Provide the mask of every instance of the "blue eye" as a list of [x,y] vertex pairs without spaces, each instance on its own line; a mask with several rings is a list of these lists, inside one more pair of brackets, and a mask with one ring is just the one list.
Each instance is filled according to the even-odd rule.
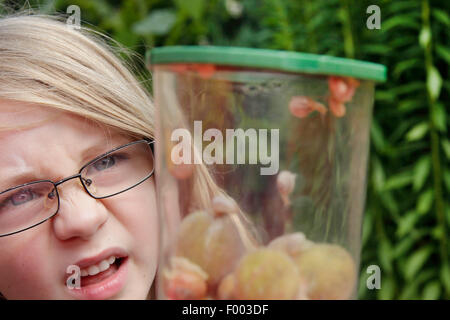
[[116,161],[115,156],[106,156],[93,164],[94,167],[99,171],[101,171],[109,168],[115,165]]
[[10,197],[10,199],[11,203],[15,206],[18,206],[28,202],[36,198],[37,196],[33,191],[32,189],[23,189],[21,190]]

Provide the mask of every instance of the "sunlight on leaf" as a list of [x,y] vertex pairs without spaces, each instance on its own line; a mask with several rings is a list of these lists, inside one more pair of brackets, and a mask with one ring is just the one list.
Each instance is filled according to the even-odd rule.
[[429,155],[426,155],[419,159],[416,164],[414,168],[413,187],[414,191],[419,191],[423,186],[426,180],[429,175],[431,167],[431,159]]
[[432,66],[427,71],[427,88],[429,92],[432,99],[435,100],[438,98],[441,90],[442,84],[442,80],[441,76],[439,72],[436,68]]
[[409,141],[416,141],[422,139],[427,133],[429,129],[429,127],[428,122],[421,122],[413,127],[406,135],[406,139]]
[[133,30],[136,34],[141,35],[148,35],[152,34],[159,35],[163,35],[167,33],[171,28],[176,20],[176,16],[174,11],[170,9],[162,9],[158,10],[153,10],[144,20],[140,21],[133,25]]
[[405,264],[405,279],[408,280],[412,280],[415,275],[416,275],[426,262],[429,258],[430,256],[433,252],[433,248],[430,246],[426,246],[416,251],[409,257],[408,258]]

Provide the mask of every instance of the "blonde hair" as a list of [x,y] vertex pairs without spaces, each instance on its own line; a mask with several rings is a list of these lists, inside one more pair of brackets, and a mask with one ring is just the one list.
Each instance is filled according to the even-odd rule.
[[[69,27],[56,16],[14,14],[0,19],[0,98],[24,103],[37,104],[58,110],[67,111],[121,131],[136,138],[155,138],[155,108],[151,98],[143,83],[139,82],[131,71],[132,67],[124,63],[114,54],[112,49],[103,39],[111,39],[97,32],[83,27],[79,30]],[[191,178],[178,184],[179,192],[183,194],[181,208],[189,211],[195,208],[208,208],[213,197],[221,192],[204,166],[196,166],[195,171]]]
[[84,28],[76,30],[57,20],[57,17],[41,16],[24,16],[19,15],[0,19],[0,98],[40,104],[79,114],[108,125],[143,136],[153,137],[154,127],[154,107],[147,93],[123,64],[102,44],[99,36]]
[[[70,112],[117,129],[136,138],[154,138],[155,128],[155,107],[144,85],[138,81],[129,69],[133,69],[132,65],[127,65],[114,54],[112,49],[103,39],[113,40],[98,32],[82,27],[78,30],[67,25],[54,16],[20,14],[16,15],[0,18],[0,98],[36,104]],[[204,166],[198,166],[197,171],[188,185],[193,202],[190,207],[202,207],[209,206],[211,197],[219,193],[218,189]],[[119,44],[120,51],[127,53]]]

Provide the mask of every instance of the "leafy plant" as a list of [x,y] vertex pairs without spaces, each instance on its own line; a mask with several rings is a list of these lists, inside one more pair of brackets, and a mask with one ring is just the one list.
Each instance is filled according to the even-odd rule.
[[[450,84],[449,76],[450,64],[450,2],[434,0],[375,1],[357,0],[233,0],[243,6],[240,14],[232,13],[227,6],[228,0],[134,0],[130,1],[44,0],[26,2],[45,13],[65,12],[67,6],[74,4],[80,6],[82,20],[109,34],[114,39],[143,55],[149,47],[179,44],[209,44],[280,49],[339,56],[382,63],[388,67],[388,81],[377,86],[371,134],[371,151],[369,165],[367,197],[362,236],[361,277],[358,297],[364,299],[427,299],[450,298],[450,270],[448,237],[450,222],[450,141],[448,132]],[[366,286],[367,267],[373,264],[380,265],[382,273],[380,290],[368,290]],[[366,8],[374,3],[381,8],[381,29],[368,30]],[[23,6],[24,1],[13,1],[16,10]],[[11,5],[12,1],[2,1],[2,5]]]

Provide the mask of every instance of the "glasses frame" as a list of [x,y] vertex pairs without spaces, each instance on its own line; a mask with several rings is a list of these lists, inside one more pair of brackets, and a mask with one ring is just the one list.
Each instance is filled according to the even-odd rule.
[[0,238],[8,236],[22,232],[35,227],[49,220],[58,214],[60,206],[60,198],[58,190],[58,186],[67,181],[78,178],[87,194],[93,198],[97,200],[112,197],[119,194],[127,191],[137,186],[142,183],[148,179],[154,174],[155,170],[155,165],[153,165],[153,168],[150,174],[137,183],[123,190],[107,196],[99,197],[95,196],[89,191],[81,174],[84,169],[89,166],[106,156],[117,151],[127,147],[133,145],[141,143],[146,143],[150,148],[152,152],[152,158],[155,163],[154,150],[154,140],[150,139],[142,139],[140,140],[131,142],[113,149],[98,156],[81,167],[81,168],[77,174],[64,178],[56,182],[49,180],[41,180],[30,182],[10,188],[1,192],[0,191],[0,195],[10,191],[31,185],[45,182],[53,184],[56,195],[58,200],[56,212],[47,218],[33,225],[23,229],[9,233],[5,234],[0,234]]

